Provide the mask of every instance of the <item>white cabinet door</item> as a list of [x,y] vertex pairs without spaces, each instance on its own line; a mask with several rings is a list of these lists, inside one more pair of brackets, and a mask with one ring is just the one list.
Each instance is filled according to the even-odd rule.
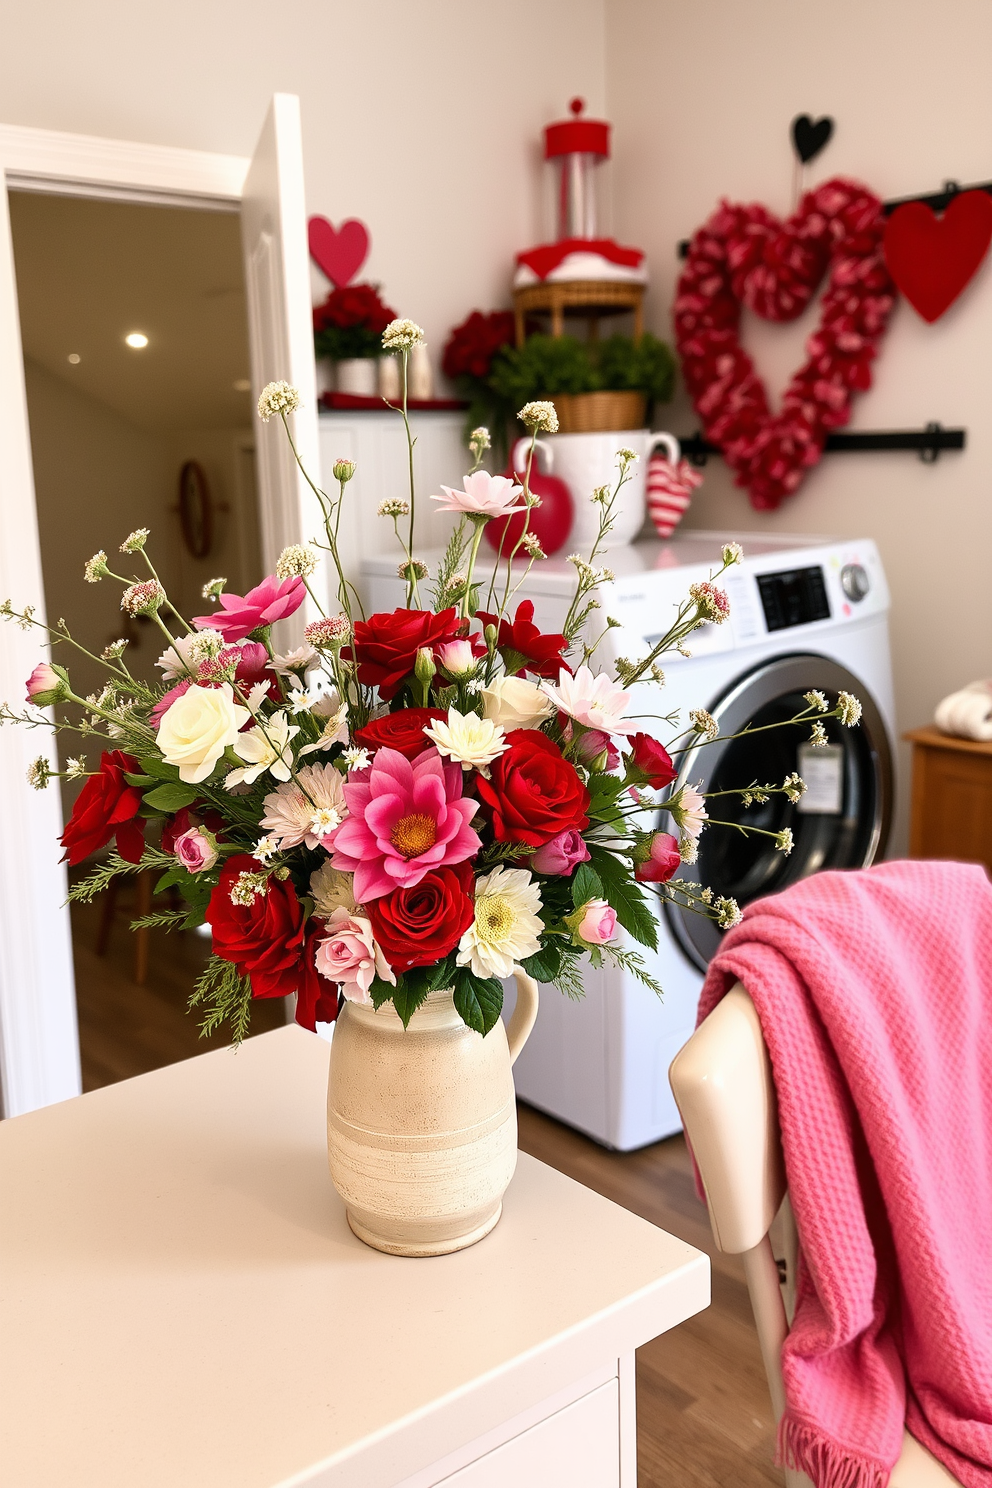
[[439,1481],[438,1488],[556,1488],[620,1488],[620,1441],[619,1382],[614,1379],[454,1474]]
[[[315,375],[299,100],[295,95],[275,94],[244,182],[241,211],[254,399],[268,382],[283,380],[301,393],[302,407],[288,420],[301,461],[315,482],[320,482]],[[303,541],[321,531],[319,504],[295,461],[279,418],[257,423],[258,480],[262,557],[265,572],[271,572],[283,547]],[[327,565],[322,563],[314,582],[326,576]]]

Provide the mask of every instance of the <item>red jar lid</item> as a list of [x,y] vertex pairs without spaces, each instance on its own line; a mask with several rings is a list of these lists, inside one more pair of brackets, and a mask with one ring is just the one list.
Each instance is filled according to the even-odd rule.
[[609,143],[610,127],[609,122],[578,117],[584,108],[584,99],[575,98],[570,101],[570,109],[575,117],[550,124],[545,130],[545,158],[550,159],[573,153],[587,153],[609,159]]

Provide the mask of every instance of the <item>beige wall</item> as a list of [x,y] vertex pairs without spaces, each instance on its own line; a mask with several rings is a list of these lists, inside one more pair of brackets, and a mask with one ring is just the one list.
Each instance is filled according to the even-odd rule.
[[[669,310],[678,269],[674,245],[701,224],[722,195],[787,211],[791,203],[789,124],[798,112],[835,117],[835,137],[807,172],[810,185],[842,173],[862,179],[885,198],[937,189],[946,178],[980,182],[992,176],[992,94],[987,77],[992,48],[992,7],[987,0],[956,0],[939,7],[928,0],[747,0],[607,0],[607,96],[619,143],[614,185],[618,232],[650,253],[652,280],[649,321],[660,334],[670,335]],[[892,587],[894,664],[900,729],[925,723],[940,697],[971,679],[992,675],[992,590],[987,579],[992,548],[992,429],[988,415],[992,368],[992,266],[987,262],[956,305],[936,324],[928,327],[905,302],[898,306],[877,362],[875,387],[855,403],[853,428],[918,428],[931,420],[968,428],[968,450],[926,467],[910,454],[827,455],[797,495],[774,514],[755,513],[720,461],[711,461],[689,516],[692,526],[872,537],[878,542]],[[747,320],[744,336],[775,393],[802,359],[802,342],[816,320],[815,310],[801,324],[775,328]],[[698,427],[684,401],[668,415],[678,432]],[[904,822],[908,781],[903,754],[900,795]]]
[[[125,576],[142,571],[141,559],[118,553],[120,542],[137,526],[150,527],[149,553],[170,595],[187,615],[207,610],[200,593],[205,580],[223,573],[236,593],[259,579],[250,432],[241,430],[181,430],[157,435],[140,430],[100,403],[30,361],[26,365],[28,401],[45,586],[50,615],[67,619],[71,632],[95,653],[124,632],[119,605],[121,586],[112,580],[90,585],[83,581],[84,562],[100,547],[106,550],[111,568]],[[218,511],[214,549],[206,559],[194,560],[182,547],[177,509],[178,475],[183,463],[191,458],[202,463]],[[129,665],[139,674],[153,675],[153,662],[164,647],[158,631],[149,622],[137,621],[130,628]],[[71,668],[74,690],[85,696],[106,681],[105,669],[64,647],[56,649],[56,658]]]
[[2,0],[3,46],[0,51],[0,121],[247,155],[252,151],[272,93],[281,89],[301,96],[308,209],[334,220],[357,216],[370,226],[374,250],[364,273],[383,282],[388,302],[424,325],[436,357],[450,328],[473,308],[506,303],[513,253],[532,242],[539,217],[536,167],[542,126],[562,113],[569,96],[582,92],[595,112],[604,108],[603,0],[301,0],[279,7],[256,0],[178,0],[166,7],[136,6],[129,0],[103,0],[95,7],[59,0],[28,8]]

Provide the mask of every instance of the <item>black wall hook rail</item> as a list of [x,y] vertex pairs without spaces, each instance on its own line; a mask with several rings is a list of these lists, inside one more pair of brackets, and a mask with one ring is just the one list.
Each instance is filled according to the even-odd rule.
[[[968,191],[981,191],[992,196],[992,181],[963,186],[953,181],[946,181],[940,192],[903,197],[884,202],[882,209],[885,216],[891,215],[897,208],[910,202],[922,202],[936,212],[944,212],[956,196]],[[678,258],[685,259],[688,255],[691,240],[686,239],[679,242],[677,246]]]
[[[923,430],[850,432],[828,434],[824,444],[824,452],[916,451],[923,463],[934,463],[944,450],[963,450],[966,445],[966,432],[963,428],[945,429],[938,423],[930,423]],[[697,433],[679,441],[682,455],[694,465],[703,467],[709,457],[721,453],[719,447],[710,443]]]

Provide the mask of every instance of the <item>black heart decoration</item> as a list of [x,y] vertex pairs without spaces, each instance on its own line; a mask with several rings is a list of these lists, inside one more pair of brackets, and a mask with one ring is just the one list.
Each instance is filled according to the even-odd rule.
[[795,117],[791,127],[791,134],[794,147],[801,162],[805,164],[819,154],[829,141],[833,133],[834,121],[827,115],[815,121],[807,114]]

